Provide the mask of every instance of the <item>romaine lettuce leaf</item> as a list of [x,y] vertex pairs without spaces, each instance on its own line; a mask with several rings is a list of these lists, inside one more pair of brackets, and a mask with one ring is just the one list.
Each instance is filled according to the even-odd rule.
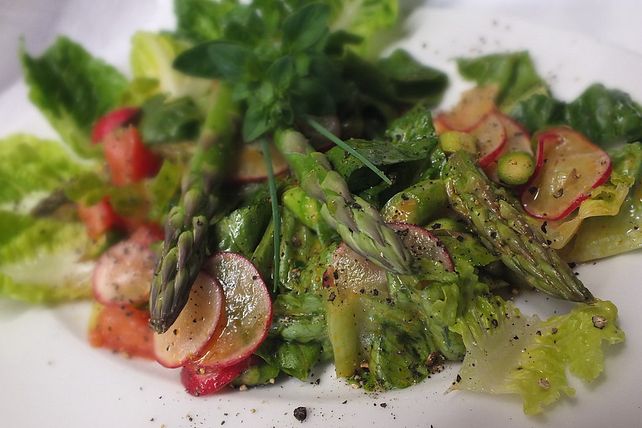
[[134,81],[142,82],[156,81],[158,85],[156,90],[173,98],[179,98],[185,96],[190,96],[194,98],[203,98],[212,84],[209,80],[191,77],[177,71],[172,66],[174,60],[179,53],[190,46],[168,34],[139,31],[132,38],[132,48],[130,54],[130,60]]
[[567,260],[577,262],[583,262],[611,256],[642,248],[642,182],[638,182],[624,201],[617,215],[613,217],[595,217],[585,220],[576,235],[574,240],[563,249],[563,257]]
[[466,349],[466,355],[456,382],[451,389],[501,394],[520,394],[524,403],[524,413],[535,414],[542,412],[544,407],[560,399],[562,395],[573,396],[575,391],[568,383],[566,370],[587,382],[595,380],[604,369],[603,342],[614,344],[624,341],[624,333],[617,327],[617,308],[609,301],[598,301],[592,304],[579,304],[571,312],[542,321],[536,316],[524,316],[512,304],[497,297],[487,299],[482,297],[478,299],[457,326],[462,335]]
[[552,241],[551,246],[556,249],[560,249],[568,244],[586,219],[594,217],[608,216],[605,221],[618,215],[625,200],[642,169],[642,143],[633,143],[615,149],[610,152],[613,168],[609,181],[603,185],[591,191],[590,197],[582,202],[576,214],[567,219],[548,222],[544,228],[547,239]]
[[210,0],[174,0],[174,9],[177,20],[177,34],[182,37],[195,42],[203,42],[222,37],[224,28],[223,29],[224,18],[226,14],[238,4],[238,1],[230,0],[222,0],[218,1]]
[[563,122],[587,135],[589,139],[597,144],[607,146],[617,143],[625,143],[642,139],[642,106],[631,99],[630,95],[615,89],[607,89],[603,84],[594,84],[589,87],[575,100],[565,106]]
[[82,225],[78,223],[70,223],[47,219],[34,219],[13,214],[0,212],[0,218],[20,228],[20,232],[10,237],[5,234],[3,241],[0,241],[0,297],[15,299],[35,303],[51,303],[88,297],[90,293],[90,280],[93,270],[94,262],[82,260],[90,243]]
[[94,57],[81,46],[66,37],[59,37],[53,45],[40,57],[32,57],[23,48],[21,55],[25,79],[29,88],[29,98],[39,108],[69,147],[79,155],[86,157],[94,156],[100,151],[90,143],[90,133],[95,121],[101,116],[118,105],[127,85],[125,77],[113,67]]
[[510,111],[519,103],[535,95],[548,94],[548,88],[543,80],[537,73],[531,58],[528,52],[522,51],[508,54],[494,54],[473,58],[461,58],[457,60],[459,71],[464,78],[475,81],[482,86],[492,84],[498,86],[499,90],[497,102],[503,111]]
[[344,31],[356,35],[362,39],[361,44],[356,48],[360,53],[365,54],[371,57],[375,56],[380,48],[381,40],[376,36],[384,30],[388,29],[396,24],[399,12],[399,4],[398,0],[325,0],[331,9],[331,19],[330,26],[332,31]]
[[80,163],[71,156],[62,145],[54,141],[42,140],[28,135],[18,134],[0,140],[0,207],[13,210],[24,211],[44,196],[55,190],[64,186],[69,180],[88,169],[88,165]]

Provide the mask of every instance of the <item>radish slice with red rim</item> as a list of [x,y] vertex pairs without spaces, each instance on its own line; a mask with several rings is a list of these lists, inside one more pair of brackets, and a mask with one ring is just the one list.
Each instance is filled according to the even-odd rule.
[[378,295],[383,293],[387,294],[387,279],[385,270],[371,262],[361,255],[357,253],[349,247],[345,243],[341,243],[332,255],[332,262],[323,275],[323,283],[324,287],[336,287],[338,290],[351,292],[355,294],[374,294]]
[[154,334],[154,348],[157,361],[165,367],[173,368],[181,366],[204,350],[215,336],[219,322],[221,318],[224,298],[221,287],[216,279],[205,273],[201,272],[192,286],[187,303],[176,320],[167,331],[161,334]]
[[426,229],[422,227],[414,225],[402,223],[390,223],[387,225],[394,230],[414,258],[427,258],[441,263],[445,270],[450,272],[454,272],[454,264],[451,257],[443,243],[436,236]]
[[[238,159],[238,163],[231,176],[230,180],[237,183],[258,182],[263,181],[267,179],[267,171],[261,146],[257,141],[252,143],[243,145]],[[288,168],[287,162],[273,144],[269,144],[272,161],[272,167],[275,175],[280,175],[286,172]]]
[[526,212],[537,218],[549,220],[560,220],[572,213],[583,201],[590,196],[590,191],[606,182],[611,174],[611,161],[608,154],[581,134],[567,127],[557,127],[542,132],[536,135],[537,147],[537,155],[535,173],[529,183],[525,186],[521,196],[522,204]]
[[128,240],[120,242],[108,249],[99,259],[94,269],[92,280],[93,295],[97,301],[105,305],[114,305],[129,304],[138,305],[148,301],[156,256],[147,246],[132,238]]
[[183,367],[181,371],[181,381],[187,392],[192,395],[197,396],[212,394],[217,392],[223,389],[244,372],[250,365],[250,358],[248,358],[234,365],[222,368],[216,368],[204,367],[193,364],[188,364]]
[[484,170],[489,178],[498,183],[500,182],[497,173],[498,160],[504,153],[519,152],[525,152],[533,155],[533,151],[529,134],[522,126],[511,118],[498,112],[498,116],[503,125],[506,132],[506,144],[502,150],[493,161],[484,168]]
[[436,127],[439,129],[453,130],[467,132],[474,128],[485,118],[495,110],[495,99],[499,89],[495,86],[489,85],[490,86],[476,87],[463,93],[460,102],[450,112],[439,115],[436,120],[440,124]]
[[222,287],[225,299],[225,310],[226,322],[213,342],[203,352],[196,364],[206,367],[226,367],[236,364],[250,356],[264,340],[271,324],[272,314],[272,304],[268,290],[258,271],[250,261],[241,255],[234,253],[217,253],[205,262],[203,270],[218,280]]
[[507,141],[507,133],[499,114],[494,113],[490,113],[474,128],[469,132],[477,138],[478,158],[478,163],[482,168],[487,166],[497,159],[504,149]]

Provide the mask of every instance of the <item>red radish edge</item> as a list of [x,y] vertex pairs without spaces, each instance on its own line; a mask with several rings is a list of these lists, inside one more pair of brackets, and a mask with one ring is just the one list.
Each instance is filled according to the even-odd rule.
[[147,302],[155,261],[155,255],[148,247],[131,239],[122,241],[108,249],[98,260],[92,274],[92,289],[95,299],[103,305],[117,305],[128,304],[137,305]]
[[[557,139],[557,133],[553,130],[548,130],[541,133],[537,136],[537,146],[535,171],[529,182],[521,188],[521,195],[522,205],[525,211],[532,217],[545,220],[556,221],[563,219],[569,215],[580,206],[582,202],[590,197],[590,193],[585,193],[581,194],[564,210],[559,214],[555,216],[551,216],[543,214],[539,214],[528,209],[527,205],[523,202],[524,196],[529,190],[534,182],[538,179],[542,168],[544,165],[544,145],[547,139]],[[608,160],[608,166],[601,176],[593,183],[589,190],[595,189],[608,181],[612,171],[612,163],[610,157],[600,148],[585,137],[574,130],[568,128],[566,129],[576,133],[586,140],[587,143],[595,146],[598,150],[602,151]]]
[[[439,255],[437,259],[444,267],[448,271],[453,272],[455,269],[453,261],[449,253],[439,238],[423,227],[411,224],[403,223],[387,223],[388,226],[397,232],[402,232],[405,230],[412,231],[421,236],[434,243],[435,251],[437,251]],[[408,249],[412,252],[411,248]]]
[[478,161],[479,166],[483,168],[489,165],[498,158],[505,148],[507,143],[507,136],[506,131],[501,122],[499,114],[494,111],[491,111],[474,126],[474,127],[467,131],[471,133],[477,137],[473,132],[485,123],[484,122],[494,117],[503,129],[501,136],[501,141],[495,143],[496,145],[492,150],[479,158]]
[[165,367],[172,368],[180,367],[205,350],[216,338],[215,334],[221,319],[224,298],[221,286],[216,279],[205,273],[201,272],[194,283],[190,292],[190,296],[186,305],[176,320],[168,330],[162,334],[154,333],[154,349],[157,361]]
[[94,144],[100,143],[105,137],[108,134],[117,128],[127,124],[133,121],[139,113],[140,109],[132,107],[124,107],[110,112],[98,119],[93,128],[91,138]]
[[[225,296],[225,313],[228,318],[227,323],[223,328],[220,333],[198,357],[195,361],[198,366],[213,368],[223,368],[235,365],[249,357],[258,348],[268,335],[272,320],[273,308],[269,292],[266,285],[256,267],[246,258],[238,253],[222,252],[214,255],[204,263],[203,269],[220,282]],[[259,287],[261,302],[266,305],[265,322],[260,326],[261,332],[244,347],[231,351],[224,351],[222,360],[220,355],[216,355],[216,348],[223,345],[230,346],[222,337],[231,337],[227,330],[234,311],[230,307],[235,301],[233,291],[239,292],[240,288],[238,283],[230,284],[231,277],[226,278],[227,272],[221,272],[216,264],[223,259],[227,259],[231,262],[241,263],[240,269],[246,269],[245,274],[249,277],[254,289],[252,295],[257,296],[256,287]],[[241,299],[240,305],[247,305],[247,299]],[[232,331],[238,327],[231,327]],[[241,272],[237,268],[236,273]]]
[[223,368],[213,368],[203,367],[193,364],[188,364],[183,367],[181,371],[181,381],[187,392],[196,397],[216,393],[224,388],[247,369],[250,365],[251,358],[247,358],[234,365]]

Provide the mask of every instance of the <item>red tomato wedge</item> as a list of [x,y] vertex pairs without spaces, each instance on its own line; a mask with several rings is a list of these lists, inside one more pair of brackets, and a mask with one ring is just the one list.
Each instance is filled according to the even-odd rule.
[[152,331],[149,325],[149,315],[147,311],[141,310],[129,305],[112,305],[110,306],[100,306],[93,320],[89,333],[89,341],[92,346],[106,348],[116,352],[121,352],[131,356],[154,359]]
[[[237,183],[258,182],[263,181],[267,179],[267,170],[261,146],[259,142],[255,142],[243,145],[241,152],[238,159],[238,163],[231,176],[230,180]],[[273,144],[270,144],[270,152],[272,160],[272,167],[273,171],[276,176],[283,174],[288,168],[287,162]]]
[[501,118],[501,114],[493,112],[489,114],[478,123],[469,133],[473,135],[477,138],[478,159],[479,166],[483,168],[489,165],[496,160],[505,148],[507,141],[507,133]]
[[115,211],[111,205],[107,197],[105,197],[99,202],[93,205],[87,206],[82,204],[78,204],[77,209],[78,215],[85,226],[88,236],[93,239],[97,239],[111,229],[123,227],[123,220]]
[[467,132],[474,128],[485,118],[496,109],[495,104],[495,99],[499,89],[495,86],[489,85],[490,86],[476,87],[463,93],[460,101],[450,112],[441,114],[435,119],[438,132],[445,130],[453,130]]
[[484,170],[489,178],[498,183],[501,182],[500,181],[497,175],[497,161],[503,154],[520,151],[533,155],[533,152],[530,137],[527,131],[518,123],[508,116],[498,113],[499,118],[505,128],[506,134],[506,144],[502,150],[493,161],[484,168]]
[[400,238],[402,242],[410,252],[412,256],[416,258],[425,257],[438,262],[442,264],[445,269],[450,272],[454,271],[454,264],[450,255],[443,244],[438,238],[425,228],[411,224],[399,223],[390,223],[387,225],[394,230]]
[[123,186],[140,181],[145,178],[155,175],[160,167],[160,158],[146,147],[144,145],[136,128],[130,126],[126,128],[118,128],[107,134],[103,140],[104,153],[111,176],[111,182],[117,186]]
[[535,173],[529,183],[525,187],[521,196],[522,205],[529,214],[537,218],[551,220],[560,220],[572,213],[590,194],[591,190],[601,185],[607,181],[611,172],[611,162],[608,154],[581,134],[567,127],[557,127],[542,132],[536,135],[537,151]]
[[173,368],[181,366],[205,350],[212,340],[216,339],[215,333],[220,322],[224,303],[223,293],[219,282],[208,274],[201,272],[192,286],[187,303],[176,320],[167,331],[161,334],[154,333],[154,349],[157,361],[165,367]]
[[225,304],[224,310],[226,321],[217,337],[212,342],[195,364],[205,367],[226,367],[234,365],[247,358],[256,350],[266,337],[271,323],[272,315],[272,306],[270,296],[267,288],[259,273],[251,262],[239,254],[233,253],[217,253],[205,262],[203,270],[219,281],[223,289]]
[[217,368],[203,367],[193,364],[188,364],[183,367],[181,371],[181,381],[187,392],[192,395],[199,396],[216,393],[224,388],[245,371],[250,366],[250,357],[234,365],[222,368]]
[[152,279],[156,256],[151,250],[148,245],[144,245],[131,238],[111,247],[100,257],[93,272],[92,281],[93,294],[96,300],[104,305],[119,305],[126,304],[139,305],[147,302],[149,296],[150,286]]
[[125,107],[110,112],[101,117],[95,124],[92,130],[92,142],[96,144],[101,142],[107,135],[116,129],[127,125],[135,121],[140,111],[138,108],[129,107]]

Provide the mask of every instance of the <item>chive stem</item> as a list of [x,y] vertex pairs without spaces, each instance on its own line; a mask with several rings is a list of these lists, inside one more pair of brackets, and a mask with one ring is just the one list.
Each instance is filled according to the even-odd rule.
[[268,185],[271,203],[273,223],[273,244],[274,248],[273,255],[273,292],[277,291],[279,282],[280,262],[280,249],[281,227],[281,223],[276,182],[272,165],[272,159],[268,142],[264,137],[261,141],[261,145],[268,178]]
[[361,161],[362,163],[389,185],[393,182],[376,166],[368,159],[352,147],[347,143],[336,136],[314,119],[310,117],[306,118],[308,124],[320,134]]

